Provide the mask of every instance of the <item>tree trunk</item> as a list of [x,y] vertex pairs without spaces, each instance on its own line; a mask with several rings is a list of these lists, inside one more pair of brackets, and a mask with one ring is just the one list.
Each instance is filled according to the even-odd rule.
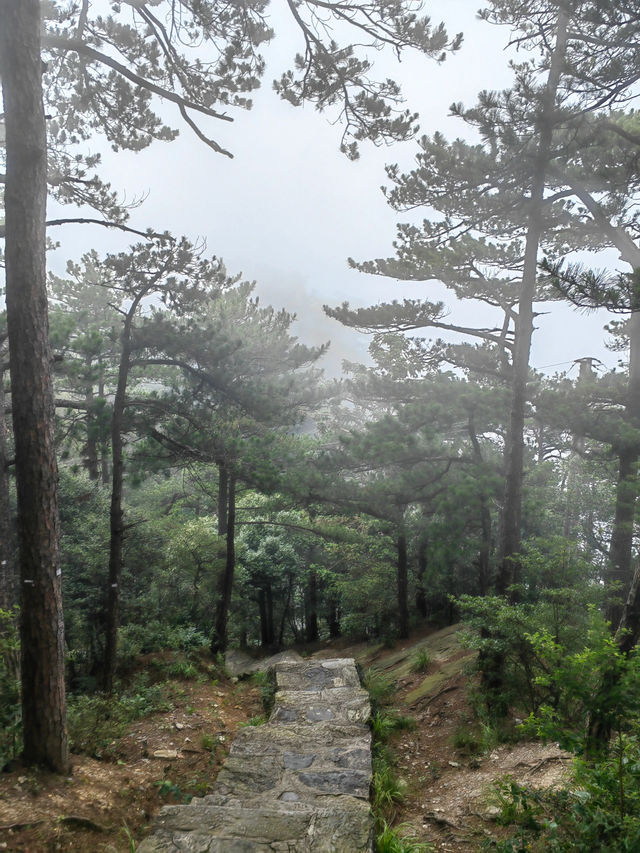
[[[481,541],[477,562],[478,570],[478,586],[480,595],[485,596],[489,590],[492,523],[490,507],[486,492],[481,486],[479,491],[480,513]],[[474,415],[471,411],[468,421],[468,430],[473,449],[474,459],[478,465],[484,465],[484,460],[481,447],[476,432]]]
[[294,583],[293,574],[288,575],[287,593],[285,602],[282,613],[278,638],[278,649],[282,648],[284,644],[284,635],[287,618],[289,614],[293,589]]
[[[86,466],[90,480],[95,481],[99,480],[98,449],[98,427],[96,423],[95,411],[94,407],[95,401],[92,381],[88,377],[85,391],[86,417]],[[89,356],[85,362],[88,374],[91,372],[91,359]]]
[[505,447],[505,483],[501,525],[500,556],[496,585],[497,594],[504,595],[512,584],[517,583],[520,577],[519,555],[521,546],[522,489],[524,463],[524,432],[530,352],[533,329],[533,304],[536,297],[538,252],[543,229],[542,208],[551,148],[558,88],[566,51],[568,19],[566,11],[560,6],[556,31],[556,41],[543,98],[539,128],[540,138],[534,173],[532,177],[529,218],[525,246],[523,274],[518,306],[518,312],[513,364],[510,416]]
[[42,764],[59,773],[70,773],[67,733],[64,673],[64,633],[62,609],[57,486],[58,475],[54,441],[54,409],[46,291],[45,241],[47,152],[41,76],[40,39],[41,28],[40,5],[36,0],[0,0],[0,72],[4,99],[6,142],[6,182],[5,186],[6,238],[6,297],[15,444],[21,601],[22,699],[24,758],[28,764]]
[[319,636],[318,627],[317,574],[315,570],[310,569],[308,576],[305,600],[305,616],[306,638],[306,643],[312,643],[317,641]]
[[126,390],[130,365],[131,347],[131,332],[133,316],[138,304],[134,301],[126,316],[122,337],[122,346],[117,385],[113,405],[111,423],[112,485],[110,509],[110,547],[105,619],[105,647],[102,677],[104,690],[108,693],[112,692],[117,660],[117,638],[119,623],[120,591],[123,558],[124,524],[122,503],[124,471],[123,436],[123,424]]
[[272,640],[269,636],[268,629],[268,619],[267,614],[265,589],[261,586],[258,591],[258,602],[260,621],[260,626],[261,644],[262,648],[268,648],[271,644]]
[[227,643],[227,623],[232,591],[235,568],[235,517],[236,513],[235,500],[235,491],[236,485],[234,472],[228,472],[228,504],[226,542],[226,557],[225,568],[221,579],[211,644],[211,651],[214,655],[226,651]]
[[[103,485],[108,485],[110,480],[109,463],[108,444],[104,437],[101,440],[101,481]],[[101,358],[99,358],[99,369],[100,375],[98,387],[98,395],[101,400],[105,400],[105,393],[103,373],[103,367]]]
[[417,569],[415,603],[417,611],[423,619],[427,619],[428,610],[427,605],[426,592],[424,586],[424,578],[427,567],[427,541],[423,538],[419,545],[417,557],[418,571]]
[[408,566],[406,532],[401,528],[397,541],[397,590],[398,612],[398,631],[400,639],[406,639],[409,635],[408,580]]
[[[588,759],[597,760],[607,754],[613,731],[613,724],[619,713],[616,705],[615,696],[624,668],[624,660],[615,659],[603,673],[598,692],[593,703],[594,710],[589,718],[585,752]],[[620,622],[615,635],[615,641],[621,654],[626,659],[640,640],[640,564],[635,571],[627,598],[623,608]]]
[[616,447],[618,452],[619,466],[616,495],[615,517],[610,546],[609,562],[605,580],[607,586],[618,585],[620,599],[610,603],[607,610],[607,617],[611,622],[612,631],[616,629],[622,617],[624,601],[632,580],[632,553],[635,515],[638,493],[638,466],[640,452],[640,312],[633,312],[629,320],[629,376],[625,415],[625,422],[631,429],[630,435]]
[[218,465],[218,475],[219,473],[218,486],[217,514],[218,536],[226,536],[227,532],[228,508],[228,500],[229,480],[228,471],[224,463],[220,462]]
[[335,596],[331,596],[327,603],[327,620],[330,639],[335,639],[341,636],[340,616],[339,601]]
[[[18,603],[16,570],[14,558],[14,546],[12,525],[9,480],[9,469],[7,455],[7,435],[6,420],[4,414],[5,405],[4,384],[4,372],[0,366],[0,609],[8,610]],[[0,352],[0,359],[4,359],[4,352]]]

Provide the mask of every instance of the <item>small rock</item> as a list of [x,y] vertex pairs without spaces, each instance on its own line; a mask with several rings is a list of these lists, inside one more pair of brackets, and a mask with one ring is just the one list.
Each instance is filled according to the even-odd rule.
[[453,761],[448,761],[448,763],[451,767],[458,768],[461,766],[459,762]]
[[501,814],[501,810],[496,806],[488,806],[484,811],[482,815],[485,819],[490,820],[495,820]]
[[179,722],[175,722],[175,727],[177,730],[181,730],[184,729],[184,724],[183,724]]
[[170,760],[174,760],[178,758],[178,751],[174,749],[161,749],[154,751],[153,756],[154,758]]

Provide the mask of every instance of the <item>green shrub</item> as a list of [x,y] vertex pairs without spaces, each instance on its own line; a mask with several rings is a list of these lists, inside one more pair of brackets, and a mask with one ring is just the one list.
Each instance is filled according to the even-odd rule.
[[405,793],[405,785],[397,776],[388,755],[379,751],[374,755],[373,762],[372,789],[372,802],[374,814],[379,818],[389,819],[393,816],[396,806],[403,801]]
[[432,845],[417,841],[414,835],[409,834],[410,826],[407,824],[402,824],[396,827],[390,826],[386,821],[382,821],[379,831],[376,838],[376,849],[377,853],[427,853],[433,849]]
[[252,679],[260,691],[262,704],[267,719],[271,714],[275,700],[275,695],[277,687],[275,674],[275,670],[272,668],[266,671],[257,671],[252,675]]
[[73,752],[86,754],[99,758],[103,757],[109,752],[113,740],[121,736],[131,722],[156,712],[169,710],[171,706],[167,700],[161,686],[139,687],[136,692],[126,693],[120,696],[89,695],[69,696],[67,717],[70,747]]
[[372,713],[374,713],[384,706],[388,704],[395,693],[395,684],[388,676],[373,668],[371,668],[364,672],[362,680],[364,688],[368,691],[372,709]]
[[413,655],[410,668],[412,672],[419,673],[423,673],[427,671],[432,664],[432,659],[427,650],[423,648],[424,649],[418,649]]

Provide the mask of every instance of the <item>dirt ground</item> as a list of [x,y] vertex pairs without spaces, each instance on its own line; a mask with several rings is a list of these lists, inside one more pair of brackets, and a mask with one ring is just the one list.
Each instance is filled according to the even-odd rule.
[[[111,743],[107,761],[79,755],[73,756],[73,775],[63,780],[45,772],[17,767],[0,775],[0,850],[45,853],[49,851],[83,851],[87,853],[120,853],[135,850],[135,845],[148,832],[152,818],[162,805],[208,793],[239,726],[262,713],[259,691],[251,681],[202,681],[168,682],[166,688],[173,710],[158,713],[132,724],[126,734]],[[406,795],[394,818],[414,836],[442,851],[478,851],[487,839],[500,837],[503,831],[494,821],[498,811],[491,784],[507,775],[527,784],[547,787],[559,784],[566,775],[570,759],[555,746],[521,742],[512,746],[500,745],[476,756],[454,747],[455,734],[474,727],[467,697],[469,653],[461,649],[456,627],[437,632],[425,630],[393,649],[340,645],[326,646],[315,653],[319,657],[354,656],[365,669],[373,667],[396,683],[395,708],[416,720],[415,729],[398,733],[392,745]],[[423,674],[411,671],[417,650],[426,649],[433,661]]]
[[132,850],[148,829],[152,817],[164,804],[184,802],[189,796],[202,796],[209,791],[239,726],[263,712],[259,692],[251,682],[220,682],[213,686],[210,680],[206,684],[195,681],[169,682],[166,689],[173,707],[171,711],[156,714],[131,724],[129,731],[111,744],[108,760],[98,760],[80,755],[73,756],[73,774],[63,780],[51,774],[18,767],[0,775],[0,850],[40,853],[51,851],[82,851],[86,853],[119,853]]

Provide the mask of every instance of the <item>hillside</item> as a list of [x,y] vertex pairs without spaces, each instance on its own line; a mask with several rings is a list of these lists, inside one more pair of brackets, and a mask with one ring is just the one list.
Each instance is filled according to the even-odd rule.
[[[208,792],[239,726],[262,721],[260,690],[254,678],[237,680],[216,673],[203,657],[190,664],[168,653],[143,658],[130,678],[140,681],[140,672],[151,670],[161,677],[154,689],[156,704],[166,707],[128,724],[86,710],[83,729],[76,721],[76,728],[84,737],[84,753],[74,755],[73,776],[62,781],[53,775],[16,766],[0,777],[0,849],[15,851],[131,851],[148,829],[151,817],[164,803],[181,802]],[[470,652],[460,646],[457,625],[439,631],[425,632],[394,648],[340,643],[327,644],[312,652],[313,657],[353,656],[365,671],[371,671],[395,684],[392,706],[415,721],[415,729],[399,732],[391,741],[405,798],[395,809],[395,822],[407,825],[412,835],[442,851],[478,851],[482,842],[503,832],[494,820],[498,811],[491,784],[507,774],[528,784],[548,786],[560,781],[568,758],[555,747],[522,742],[511,746],[482,742],[482,731],[474,721],[468,698]],[[430,660],[424,672],[414,671]]]

